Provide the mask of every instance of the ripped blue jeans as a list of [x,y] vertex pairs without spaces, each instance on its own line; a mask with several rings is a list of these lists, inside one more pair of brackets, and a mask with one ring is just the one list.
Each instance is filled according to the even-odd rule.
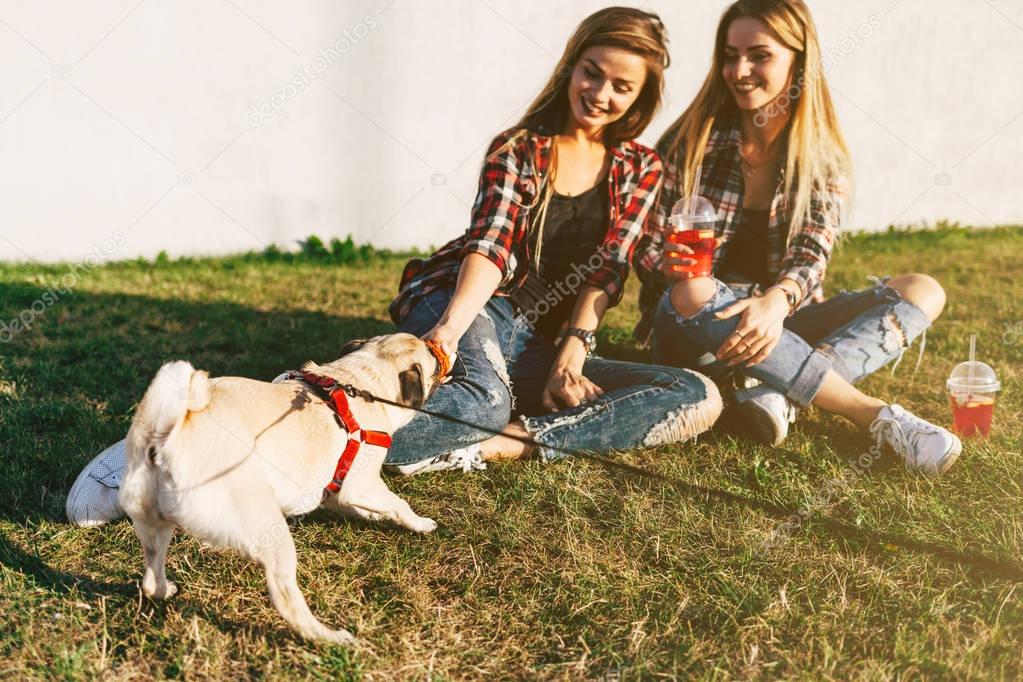
[[873,287],[853,292],[844,291],[825,301],[806,305],[787,318],[780,342],[767,358],[753,367],[727,367],[713,355],[740,324],[741,314],[721,321],[713,315],[740,299],[754,294],[751,285],[731,285],[716,279],[717,290],[712,300],[696,315],[686,318],[673,309],[669,286],[659,303],[654,325],[652,352],[654,362],[695,369],[720,382],[736,370],[774,388],[800,406],[810,405],[816,395],[828,370],[833,370],[851,383],[855,383],[902,355],[912,342],[930,326],[930,320],[920,308],[902,298],[898,291],[882,282]]
[[[524,314],[516,315],[508,298],[493,296],[460,340],[449,383],[442,384],[429,399],[425,408],[483,427],[475,428],[420,413],[392,434],[393,442],[384,462],[391,465],[411,464],[491,437],[489,430],[501,431],[515,415],[538,444],[538,454],[547,461],[565,457],[559,448],[599,453],[687,440],[711,428],[723,407],[717,387],[705,377],[686,369],[611,360],[594,356],[586,359],[582,373],[605,392],[596,400],[551,414],[542,406],[542,395],[557,349],[537,331]],[[399,330],[420,336],[436,325],[451,299],[453,288],[435,290],[422,298],[399,324]]]

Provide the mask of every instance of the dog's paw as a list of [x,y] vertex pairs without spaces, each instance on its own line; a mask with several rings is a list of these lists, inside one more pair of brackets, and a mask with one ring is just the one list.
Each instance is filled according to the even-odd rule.
[[323,635],[323,639],[334,644],[337,644],[347,646],[353,646],[356,642],[355,637],[348,631],[344,629],[340,629],[336,630],[329,630]]
[[178,591],[176,584],[168,580],[161,585],[143,583],[143,590],[147,597],[156,600],[164,600],[169,599],[175,595]]
[[422,534],[426,534],[432,532],[436,529],[438,524],[433,520],[426,517],[418,517],[413,524],[409,525],[409,529]]

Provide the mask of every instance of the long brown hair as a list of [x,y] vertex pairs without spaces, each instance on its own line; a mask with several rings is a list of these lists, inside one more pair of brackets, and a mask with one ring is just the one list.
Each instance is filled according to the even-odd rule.
[[792,111],[788,131],[784,192],[788,197],[796,181],[792,221],[789,226],[789,240],[799,230],[810,213],[812,193],[836,182],[847,185],[851,174],[851,164],[848,149],[840,129],[824,74],[817,31],[809,10],[802,0],[737,0],[725,10],[718,25],[711,69],[699,92],[686,110],[664,133],[658,143],[666,164],[673,164],[683,171],[680,184],[684,196],[698,192],[699,188],[692,187],[697,168],[701,165],[714,124],[720,115],[739,111],[723,77],[728,30],[734,20],[744,17],[759,19],[771,29],[780,42],[796,53],[792,86],[778,98],[787,97]]
[[647,77],[636,100],[623,117],[608,125],[604,132],[604,144],[610,147],[622,141],[634,139],[644,131],[659,110],[664,82],[664,71],[670,64],[665,27],[655,13],[627,7],[609,7],[596,12],[582,21],[571,36],[559,61],[546,84],[527,110],[518,125],[525,128],[545,126],[558,133],[571,114],[568,98],[568,88],[574,70],[583,53],[591,47],[616,47],[641,56],[646,60]]
[[[519,129],[495,154],[501,153],[529,131],[547,129],[552,134],[558,133],[572,115],[568,95],[568,89],[574,69],[585,51],[593,47],[616,47],[644,57],[647,70],[646,78],[639,94],[625,115],[607,126],[603,132],[603,143],[608,147],[633,139],[643,132],[659,111],[664,85],[664,70],[670,65],[666,29],[657,14],[638,9],[625,7],[609,7],[591,14],[579,24],[570,38],[559,61],[544,87],[515,127]],[[556,145],[550,159],[548,176],[543,192],[538,195],[540,207],[533,220],[533,232],[536,238],[535,261],[539,264],[542,227],[553,191],[557,167]]]

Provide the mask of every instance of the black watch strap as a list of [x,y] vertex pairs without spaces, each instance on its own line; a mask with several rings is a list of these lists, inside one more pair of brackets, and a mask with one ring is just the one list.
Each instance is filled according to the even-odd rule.
[[583,341],[588,355],[592,355],[596,347],[596,335],[594,331],[581,329],[576,327],[568,327],[562,336],[562,340],[569,336],[574,336]]

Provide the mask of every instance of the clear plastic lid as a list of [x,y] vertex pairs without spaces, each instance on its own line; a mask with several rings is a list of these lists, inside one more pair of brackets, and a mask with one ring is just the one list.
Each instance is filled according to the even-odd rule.
[[717,221],[717,213],[710,201],[699,195],[679,199],[674,205],[668,222],[673,226],[677,226],[683,222],[690,223],[712,223]]
[[1000,390],[1001,385],[993,369],[984,362],[976,361],[966,361],[960,363],[953,369],[947,381],[947,388],[954,393],[992,393]]

